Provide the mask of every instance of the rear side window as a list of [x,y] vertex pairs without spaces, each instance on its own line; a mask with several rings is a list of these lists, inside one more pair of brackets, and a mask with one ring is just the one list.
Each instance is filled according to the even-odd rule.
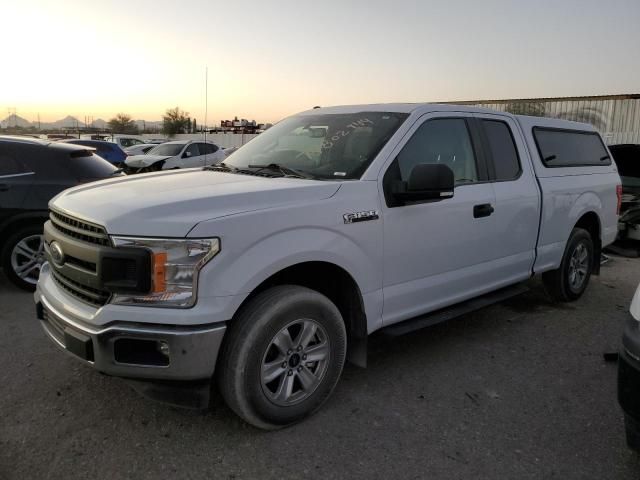
[[218,147],[216,145],[212,144],[201,144],[201,151],[204,145],[204,150],[206,154],[210,154],[215,153],[218,149]]
[[68,165],[78,179],[85,180],[98,179],[107,177],[111,175],[117,170],[115,166],[110,163],[99,156],[87,150],[88,151],[78,151],[70,152],[65,154],[61,152],[59,162]]
[[39,166],[39,174],[45,178],[50,179],[70,180],[70,179],[86,181],[108,177],[114,173],[117,169],[114,165],[105,160],[88,149],[76,148],[66,148],[62,145],[53,144],[33,151],[27,158],[29,162],[37,162]]
[[611,160],[599,135],[594,132],[554,129],[535,127],[533,133],[542,161],[546,167],[606,166],[611,165]]
[[502,121],[486,120],[482,120],[482,124],[487,138],[495,170],[495,180],[500,181],[511,180],[515,179],[519,176],[521,169],[516,146],[510,129],[508,125]]

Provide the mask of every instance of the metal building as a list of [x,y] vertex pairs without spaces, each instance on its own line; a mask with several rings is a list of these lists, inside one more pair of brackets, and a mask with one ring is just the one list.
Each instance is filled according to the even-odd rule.
[[479,106],[500,111],[505,111],[516,114],[553,117],[593,124],[602,134],[607,144],[632,143],[640,144],[640,94],[624,94],[618,95],[571,97],[496,100],[482,100],[458,102],[450,102],[459,104]]

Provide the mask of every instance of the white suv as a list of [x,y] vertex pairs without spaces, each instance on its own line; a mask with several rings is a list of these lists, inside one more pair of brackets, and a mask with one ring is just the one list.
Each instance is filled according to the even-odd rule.
[[217,164],[221,162],[227,157],[224,149],[210,142],[189,140],[168,142],[159,145],[148,151],[147,154],[130,156],[126,159],[125,163],[130,173],[139,173],[151,171],[166,170],[178,168],[184,168],[199,167]]

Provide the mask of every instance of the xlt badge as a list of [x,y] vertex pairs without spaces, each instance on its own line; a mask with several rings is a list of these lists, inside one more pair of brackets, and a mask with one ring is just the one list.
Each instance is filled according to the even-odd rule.
[[344,223],[348,224],[366,221],[373,220],[377,220],[379,217],[378,211],[374,210],[365,211],[345,214],[343,215]]

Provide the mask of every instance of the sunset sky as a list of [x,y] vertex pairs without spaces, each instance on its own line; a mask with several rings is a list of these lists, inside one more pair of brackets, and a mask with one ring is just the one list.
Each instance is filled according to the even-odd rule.
[[167,108],[178,105],[203,123],[205,65],[209,71],[209,125],[234,115],[260,121],[276,121],[286,115],[318,105],[405,101],[429,101],[640,93],[640,64],[636,55],[640,46],[640,0],[538,0],[534,1],[500,0],[386,0],[258,1],[167,0],[56,0],[0,0],[2,43],[0,58],[0,120],[6,117],[10,107],[29,120],[53,121],[68,115],[108,119],[118,112],[125,112],[137,119],[158,120]]

